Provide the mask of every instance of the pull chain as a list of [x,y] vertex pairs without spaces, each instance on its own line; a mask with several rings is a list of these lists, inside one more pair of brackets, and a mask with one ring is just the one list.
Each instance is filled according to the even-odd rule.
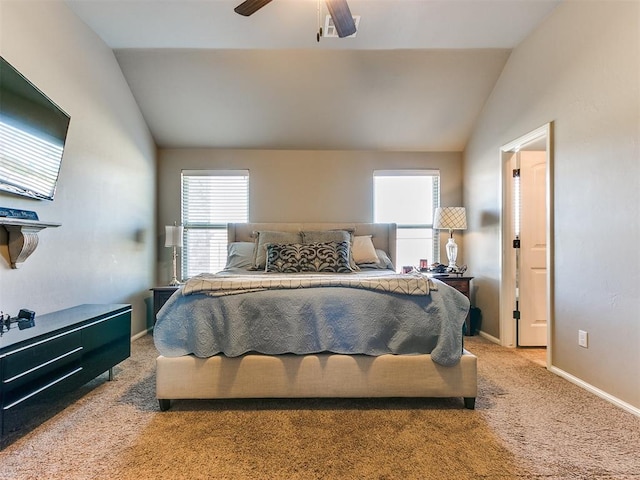
[[316,39],[317,37],[317,42],[319,43],[321,36],[322,38],[323,31],[321,21],[321,13],[320,0],[318,0],[317,3],[317,17],[318,29]]

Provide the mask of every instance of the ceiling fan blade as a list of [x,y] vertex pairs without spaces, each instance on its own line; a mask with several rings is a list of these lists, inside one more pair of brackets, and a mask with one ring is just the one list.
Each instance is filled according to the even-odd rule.
[[272,1],[273,0],[246,0],[238,6],[233,10],[237,13],[244,16],[250,16],[258,10]]
[[342,38],[356,33],[356,26],[346,0],[326,0],[326,4],[334,24],[339,37]]

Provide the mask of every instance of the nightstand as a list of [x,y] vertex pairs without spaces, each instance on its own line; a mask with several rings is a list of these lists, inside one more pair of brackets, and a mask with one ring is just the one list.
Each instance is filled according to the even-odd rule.
[[155,323],[157,314],[161,308],[171,296],[179,287],[177,286],[162,286],[160,287],[155,287],[151,289],[153,293],[154,323]]
[[[473,277],[451,275],[447,277],[437,277],[437,279],[450,286],[454,288],[465,295],[470,301],[470,283]],[[471,317],[470,310],[465,320],[465,335],[471,336],[474,334],[471,330]]]

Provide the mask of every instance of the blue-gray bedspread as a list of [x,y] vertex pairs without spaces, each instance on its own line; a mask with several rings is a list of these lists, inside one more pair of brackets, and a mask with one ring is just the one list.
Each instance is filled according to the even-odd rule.
[[462,327],[469,308],[469,300],[453,288],[437,281],[437,290],[432,290],[426,295],[408,295],[345,287],[324,287],[265,290],[221,296],[215,296],[199,293],[185,295],[181,287],[159,311],[154,329],[154,342],[161,355],[173,357],[191,354],[204,358],[219,354],[234,357],[250,352],[269,354],[310,354],[324,352],[374,355],[391,354],[430,354],[434,362],[446,366],[455,365],[460,359],[462,348]]

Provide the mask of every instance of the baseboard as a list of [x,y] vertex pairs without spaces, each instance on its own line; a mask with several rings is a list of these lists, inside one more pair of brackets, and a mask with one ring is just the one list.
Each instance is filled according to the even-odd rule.
[[131,337],[131,342],[132,342],[147,335],[153,329],[146,329],[148,330],[144,330],[136,334]]
[[499,339],[483,331],[479,331],[478,334],[480,336],[496,344],[501,345],[501,343]]
[[553,373],[586,390],[624,410],[636,416],[640,417],[640,409],[628,403],[623,401],[604,391],[554,366],[549,366],[548,370]]
[[[557,367],[548,364],[547,369],[551,372],[588,391],[620,408],[636,416],[640,417],[640,409],[628,403],[623,401],[612,395],[572,375]],[[499,339],[480,330],[477,334],[496,344],[501,345],[501,343]]]

